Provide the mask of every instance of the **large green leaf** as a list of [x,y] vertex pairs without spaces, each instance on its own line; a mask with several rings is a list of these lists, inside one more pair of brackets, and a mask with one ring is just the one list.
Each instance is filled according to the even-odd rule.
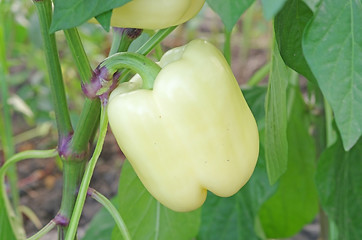
[[321,3],[315,17],[309,25],[306,30],[303,41],[303,50],[308,63],[324,95],[330,104],[335,115],[336,122],[342,137],[344,147],[347,151],[355,144],[362,134],[362,112],[361,108],[362,98],[362,33],[361,25],[362,21],[362,5],[360,1],[352,0],[324,0]]
[[229,32],[231,31],[236,23],[240,17],[250,6],[254,1],[255,0],[244,0],[240,1],[230,0],[222,0],[224,1],[216,0],[206,0],[209,6],[219,15],[227,30]]
[[290,71],[286,67],[279,53],[276,42],[274,43],[271,62],[271,71],[269,77],[268,91],[267,93],[265,107],[266,116],[265,121],[265,150],[267,169],[269,180],[272,184],[276,182],[279,177],[286,171],[287,167],[288,144],[287,139],[287,121],[286,98],[286,89]]
[[362,239],[362,160],[362,139],[348,152],[344,151],[341,141],[339,141],[324,152],[321,156],[318,165],[316,177],[316,181],[322,207],[325,211],[330,219],[334,220],[336,227],[337,225],[338,235],[335,239],[352,240]]
[[79,25],[85,22],[91,18],[99,15],[105,12],[114,8],[119,7],[125,4],[131,0],[109,0],[105,1],[99,0],[53,0],[54,4],[54,13],[50,29],[50,32],[54,32],[58,30],[71,28]]
[[[120,180],[118,196],[119,211],[127,226],[133,240],[146,240],[150,239],[165,240],[189,240],[196,236],[199,228],[201,211],[197,210],[192,212],[184,213],[175,212],[161,205],[156,199],[152,197],[144,187],[132,168],[128,161],[126,161],[122,169]],[[112,235],[112,239],[118,240],[123,238],[116,227]]]
[[305,225],[314,219],[318,211],[318,199],[317,192],[314,180],[315,166],[315,148],[313,139],[309,134],[309,123],[306,119],[308,115],[306,107],[298,87],[293,87],[291,94],[295,96],[291,110],[288,126],[288,168],[284,175],[280,178],[279,187],[277,191],[262,207],[260,211],[260,219],[264,230],[267,237],[272,238],[284,238],[289,237],[299,232]]
[[269,20],[271,19],[280,11],[287,0],[261,0],[263,8],[263,12],[266,19]]
[[227,198],[218,197],[210,193],[202,209],[202,223],[198,239],[203,240],[242,240],[247,239],[249,240],[260,239],[255,231],[258,211],[261,206],[276,190],[277,184],[270,186],[267,175],[263,151],[262,147],[256,168],[250,180],[238,193],[231,197]]
[[280,53],[284,61],[288,66],[304,76],[311,81],[316,81],[305,59],[302,48],[302,39],[304,30],[306,25],[313,16],[313,12],[309,8],[302,0],[288,0],[282,9],[275,18],[274,25],[276,38],[278,45]]

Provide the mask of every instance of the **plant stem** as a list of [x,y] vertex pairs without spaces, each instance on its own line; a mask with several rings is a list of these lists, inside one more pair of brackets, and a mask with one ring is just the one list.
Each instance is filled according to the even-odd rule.
[[325,110],[324,105],[324,97],[321,91],[317,85],[313,84],[312,88],[313,87],[315,99],[314,112],[316,113],[315,116],[315,130],[314,135],[316,143],[316,148],[317,158],[318,160],[322,152],[326,149],[327,145],[327,141],[326,136],[327,136],[326,129],[327,131],[326,120],[326,116],[324,113]]
[[[315,140],[316,146],[316,159],[320,159],[319,158],[322,152],[326,149],[327,145],[327,135],[326,131],[327,129],[327,125],[326,115],[322,113],[324,113],[325,109],[324,102],[324,98],[322,93],[317,85],[313,84],[309,86],[312,94],[313,92],[315,97],[314,112],[316,112],[314,119],[314,126],[315,130],[313,135]],[[328,218],[323,210],[321,205],[319,203],[319,224],[321,229],[320,234],[320,240],[329,240],[328,233],[329,229],[328,224]]]
[[159,44],[155,46],[155,56],[157,60],[158,61],[159,61],[164,53],[162,49],[162,48],[161,44]]
[[56,223],[52,220],[39,231],[35,234],[26,240],[37,240],[44,236],[45,235],[50,231],[56,226]]
[[226,59],[230,66],[231,64],[231,39],[232,31],[230,31],[226,29],[224,31],[225,40],[224,45],[224,55]]
[[89,194],[90,192],[90,196],[104,206],[112,216],[120,231],[123,237],[123,239],[128,240],[132,239],[131,238],[131,237],[125,223],[120,215],[118,211],[114,206],[107,198],[97,191],[93,189],[90,188],[88,191]]
[[88,59],[86,54],[82,43],[77,29],[75,28],[72,28],[64,30],[64,33],[74,60],[82,81],[83,82],[89,82],[92,74],[92,70]]
[[[70,151],[73,153],[79,154],[83,153],[88,150],[92,137],[96,131],[99,119],[100,109],[100,102],[98,98],[93,100],[89,99],[86,99],[80,117],[70,144]],[[72,54],[82,81],[84,83],[89,83],[92,76],[92,70],[88,58],[86,54],[78,32],[76,28],[72,28],[70,29],[64,30],[65,36]]]
[[[336,132],[334,131],[333,126],[333,112],[331,107],[327,101],[326,98],[323,98],[324,113],[326,114],[324,115],[325,121],[325,144],[326,148],[330,147],[334,143],[336,142],[337,138]],[[334,240],[338,239],[338,231],[336,231],[336,227],[334,222],[327,216],[321,207],[320,208],[321,228],[321,232],[322,240]]]
[[112,29],[113,31],[113,36],[111,48],[109,54],[109,56],[113,55],[113,54],[118,52],[118,49],[120,46],[121,41],[122,37],[122,28],[113,27]]
[[[100,103],[99,99],[86,99],[79,121],[69,146],[69,158],[63,161],[63,173],[64,182],[62,202],[59,214],[67,219],[71,217],[76,199],[76,194],[83,175],[87,157],[89,153],[89,147],[95,134],[99,120],[100,107]],[[76,28],[64,30],[66,38],[82,80],[83,83],[89,83],[92,75],[92,71],[82,43]],[[117,43],[113,44],[115,50],[124,50],[123,48],[128,48],[129,44],[125,44],[121,48],[120,45],[124,39],[116,40]],[[67,230],[67,226],[59,229],[66,234]]]
[[336,133],[333,128],[333,112],[331,107],[325,98],[324,99],[324,107],[326,126],[326,147],[330,147],[337,139]]
[[141,29],[131,28],[121,28],[113,27],[113,37],[111,49],[109,53],[109,57],[110,56],[118,52],[120,52],[127,51],[131,43],[137,38],[141,35],[142,31]]
[[[61,205],[59,213],[64,218],[69,220],[72,214],[77,195],[77,193],[85,168],[87,158],[89,155],[89,147],[96,130],[99,119],[99,115],[100,101],[97,99],[92,100],[87,98],[83,108],[76,128],[68,147],[69,155],[68,159],[63,159],[63,189]],[[72,54],[82,82],[89,82],[92,75],[92,70],[76,27],[64,31],[65,36]],[[67,232],[67,226],[59,226],[58,230],[60,235]]]
[[72,133],[72,126],[70,120],[62,75],[56,43],[55,34],[49,34],[49,29],[52,17],[52,4],[51,0],[33,0],[36,7],[39,19],[40,26],[47,66],[50,82],[51,91],[52,95],[57,125],[59,140],[59,144]]
[[51,128],[51,123],[47,122],[45,122],[43,123],[38,125],[31,129],[14,136],[14,145],[16,145],[30,140],[39,137],[45,137],[49,132]]
[[[8,68],[6,58],[6,52],[5,29],[5,18],[8,13],[7,9],[9,8],[3,0],[0,4],[0,77],[1,99],[1,106],[3,110],[0,114],[1,134],[1,141],[3,146],[4,154],[4,158],[7,159],[11,157],[15,152],[15,147],[14,143],[13,134],[12,120],[10,108],[8,104],[9,93],[9,89],[7,84]],[[12,198],[12,204],[15,210],[16,216],[21,224],[22,226],[22,217],[20,211],[18,210],[19,202],[19,194],[17,186],[18,178],[15,165],[9,169],[7,174],[9,182],[10,190]]]
[[144,55],[146,55],[151,52],[152,49],[156,47],[159,43],[173,31],[177,26],[173,26],[168,28],[162,29],[158,31],[143,45],[135,52]]
[[[98,98],[93,100],[87,98],[86,100],[73,136],[69,145],[69,157],[63,161],[63,176],[64,182],[61,207],[59,213],[64,218],[69,219],[72,215],[76,199],[76,193],[80,184],[84,171],[87,157],[89,156],[89,148],[95,134],[99,122],[100,106],[100,102]],[[76,28],[72,28],[64,31],[66,38],[82,80],[83,83],[89,83],[92,75],[92,70],[90,65],[78,32]],[[68,228],[65,226],[59,228],[59,234],[66,234]],[[119,42],[114,45],[116,49],[120,49]],[[124,47],[129,47],[125,45]]]
[[33,210],[28,207],[24,205],[20,205],[19,207],[19,211],[27,218],[29,219],[31,223],[33,223],[35,227],[39,229],[42,225],[40,220]]
[[93,154],[88,164],[84,174],[74,208],[73,212],[66,235],[66,240],[73,240],[75,236],[81,214],[84,204],[87,193],[88,188],[92,177],[95,166],[100,155],[107,130],[108,120],[105,107],[102,107],[100,123],[100,131],[96,146]]
[[[57,49],[55,37],[55,34],[49,34],[49,30],[52,17],[52,4],[51,0],[33,0],[38,13],[46,60],[49,75],[51,92],[52,94],[56,119],[58,132],[58,150],[63,162],[63,178],[64,184],[60,212],[65,218],[69,219],[72,211],[76,195],[76,189],[78,186],[85,164],[84,158],[87,154],[80,153],[74,154],[74,152],[69,151],[69,141],[73,132],[68,110],[65,91]],[[81,66],[81,63],[77,62],[77,66]],[[82,73],[86,71],[85,68]],[[62,229],[64,225],[59,228]]]
[[79,185],[81,179],[83,175],[86,162],[83,160],[79,161],[71,160],[63,161],[63,189],[61,206],[59,212],[59,214],[68,219],[71,217],[76,198]]
[[[143,55],[145,55],[149,54],[152,50],[153,49],[159,45],[161,41],[171,33],[177,26],[173,26],[168,28],[162,29],[158,31],[145,43],[135,52]],[[120,83],[127,81],[129,78],[130,69],[126,69],[122,72],[122,76],[119,82]]]
[[327,240],[329,239],[328,235],[329,236],[328,232],[329,232],[328,222],[328,218],[323,210],[321,206],[319,206],[319,224],[321,229],[320,232],[320,239],[323,240]]

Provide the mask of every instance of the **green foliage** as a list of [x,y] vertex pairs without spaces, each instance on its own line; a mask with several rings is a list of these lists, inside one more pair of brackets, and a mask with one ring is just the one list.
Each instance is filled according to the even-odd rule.
[[283,8],[275,18],[274,24],[275,30],[275,35],[278,45],[280,53],[286,65],[303,75],[309,80],[315,82],[315,79],[305,59],[302,48],[302,41],[304,29],[306,25],[312,17],[313,15],[312,11],[308,7],[302,0],[290,0],[286,2]]
[[54,32],[58,30],[71,28],[79,25],[83,23],[91,18],[99,15],[105,12],[114,8],[119,7],[125,4],[131,0],[109,0],[105,1],[89,0],[54,0],[54,13],[52,23],[50,28],[50,32]]
[[227,31],[231,32],[234,26],[239,19],[242,14],[247,10],[254,1],[255,0],[245,0],[241,1],[227,0],[222,1],[216,0],[207,0],[208,5],[219,15],[224,24]]
[[283,6],[287,0],[272,0],[274,1],[266,0],[261,0],[262,5],[263,7],[263,11],[265,18],[269,20],[273,18],[280,10]]
[[313,73],[317,80],[323,94],[331,106],[335,115],[336,122],[341,134],[345,150],[349,150],[355,144],[362,134],[362,113],[361,109],[362,95],[362,33],[361,29],[362,17],[362,5],[360,1],[350,0],[343,1],[337,0],[324,0],[321,3],[313,19],[308,26],[305,31],[303,42],[303,49],[308,63]]
[[[263,130],[265,127],[265,100],[267,91],[267,87],[265,86],[257,86],[247,89],[243,89],[243,94],[257,122],[258,127],[259,131]],[[263,136],[266,134],[260,133],[260,137],[263,141]]]
[[318,5],[321,0],[303,0],[304,3],[314,12],[315,12],[318,6]]
[[343,148],[341,141],[339,141],[324,151],[319,160],[317,171],[316,180],[319,195],[322,206],[324,210],[337,227],[338,235],[332,239],[340,239],[349,240],[362,239],[362,217],[361,213],[362,199],[362,176],[361,172],[362,166],[362,140],[359,140],[356,144],[350,151],[346,152]]
[[[150,195],[138,178],[128,161],[126,161],[123,166],[119,183],[118,200],[118,209],[121,215],[124,220],[133,240],[164,239],[172,239],[176,240],[191,239],[196,236],[200,223],[200,210],[186,213],[181,213],[175,212],[163,206],[155,199]],[[112,239],[118,240],[123,238],[116,227],[112,235]]]
[[97,20],[106,31],[109,31],[110,27],[110,22],[112,14],[112,10],[111,10],[104,12],[97,16],[96,17]]
[[267,169],[270,183],[274,184],[277,180],[287,169],[288,152],[287,131],[287,120],[286,97],[286,91],[288,79],[290,75],[290,70],[288,70],[280,56],[276,43],[274,43],[271,60],[271,70],[269,78],[268,88],[265,105],[266,116],[265,125],[265,145]]
[[293,236],[301,230],[304,226],[312,221],[318,212],[318,199],[316,187],[314,182],[315,166],[315,144],[313,139],[308,132],[310,123],[308,119],[308,113],[303,99],[298,86],[292,86],[289,94],[295,97],[288,100],[292,102],[290,116],[288,122],[288,130],[287,134],[288,142],[288,166],[287,170],[281,177],[279,183],[279,187],[277,191],[262,207],[260,211],[260,215],[261,224],[268,238],[284,238]]
[[[5,211],[6,208],[5,203],[3,198],[3,194],[0,194],[0,210],[1,208],[0,215],[0,239],[16,240],[14,233],[10,224],[8,215],[7,211]],[[3,191],[2,186],[0,186],[0,190]]]

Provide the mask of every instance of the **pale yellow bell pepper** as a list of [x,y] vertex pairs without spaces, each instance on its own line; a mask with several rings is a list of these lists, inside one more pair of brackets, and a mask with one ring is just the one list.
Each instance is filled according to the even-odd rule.
[[[133,0],[118,8],[112,10],[111,26],[125,28],[155,29],[160,29],[181,24],[187,21],[196,15],[200,10],[204,4],[205,0]],[[95,18],[90,21],[95,23]]]
[[202,40],[195,40],[186,45],[170,50],[162,58],[159,64],[162,68],[155,80],[152,90],[141,89],[143,80],[137,75],[129,82],[120,84],[111,94],[107,111],[110,125],[117,142],[147,190],[159,201],[167,207],[176,211],[191,211],[201,206],[205,200],[208,190],[221,197],[228,197],[236,193],[250,178],[255,167],[258,156],[259,142],[257,125],[228,64],[221,52],[211,44]]

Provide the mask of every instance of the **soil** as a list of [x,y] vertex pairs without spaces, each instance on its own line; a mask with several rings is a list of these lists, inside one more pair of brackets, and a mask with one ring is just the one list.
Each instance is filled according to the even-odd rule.
[[[21,200],[21,205],[25,205],[35,212],[40,221],[42,226],[49,222],[57,213],[60,206],[62,187],[62,173],[55,161],[46,159],[31,159],[17,164],[19,177],[19,185]],[[105,140],[104,148],[97,164],[90,186],[100,192],[108,198],[115,196],[117,191],[117,185],[124,157],[115,142],[113,135],[108,134]],[[80,223],[80,228],[84,228],[89,222],[99,209],[100,205],[94,200],[89,198],[86,202]],[[28,237],[38,231],[37,227],[26,217],[24,223]],[[24,146],[20,146],[22,149]]]

